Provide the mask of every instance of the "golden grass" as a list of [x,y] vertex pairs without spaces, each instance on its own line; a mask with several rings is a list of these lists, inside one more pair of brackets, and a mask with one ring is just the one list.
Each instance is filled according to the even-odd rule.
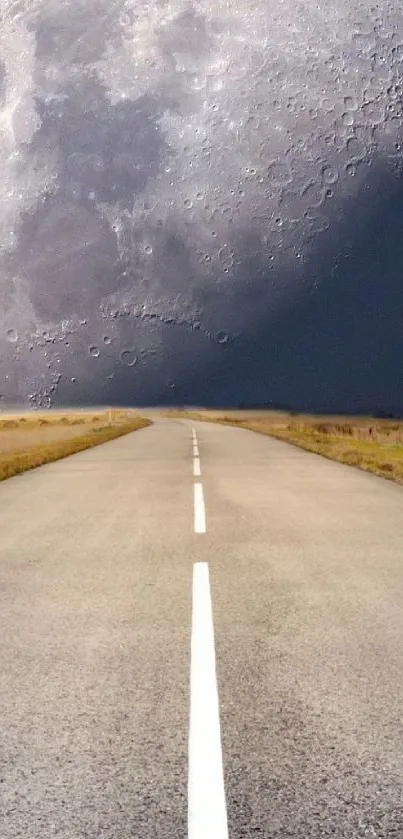
[[[153,421],[141,417],[129,411],[115,410],[112,416],[112,425],[108,426],[108,415],[105,411],[95,416],[88,414],[80,416],[74,415],[40,416],[30,415],[0,420],[0,481],[47,463],[60,459],[150,425]],[[10,437],[11,433],[14,438],[10,448]],[[83,427],[76,428],[77,424]],[[5,442],[3,436],[8,438]]]
[[[44,411],[31,410],[20,414],[8,414],[4,412],[0,414],[0,431],[5,428],[10,429],[12,428],[17,429],[24,427],[24,430],[37,428],[38,426],[47,425],[53,427],[95,422],[108,421],[109,411],[103,410],[96,413],[92,410],[63,412],[50,410]],[[133,415],[135,411],[128,409],[120,409],[114,408],[112,411],[112,418],[114,422],[119,421]]]
[[232,425],[268,435],[345,464],[351,465],[397,482],[403,485],[403,422],[387,419],[376,419],[369,417],[327,417],[311,415],[293,415],[276,411],[197,411],[165,410],[162,415],[171,417],[186,418]]

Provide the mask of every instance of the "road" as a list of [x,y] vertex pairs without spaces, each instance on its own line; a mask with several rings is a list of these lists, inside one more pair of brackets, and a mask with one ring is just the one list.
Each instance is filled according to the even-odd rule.
[[0,839],[180,839],[247,839],[403,837],[403,487],[253,432],[206,423],[157,418],[151,427],[0,483]]

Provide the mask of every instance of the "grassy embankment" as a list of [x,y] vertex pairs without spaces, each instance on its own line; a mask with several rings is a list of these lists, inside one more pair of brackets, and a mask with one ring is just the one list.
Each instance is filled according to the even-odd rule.
[[228,424],[266,434],[337,461],[351,465],[403,484],[403,421],[365,417],[335,417],[284,413],[276,411],[243,411],[229,410],[167,411],[163,412],[167,416],[178,416],[213,422]]
[[112,425],[110,427],[108,411],[96,412],[65,413],[49,411],[45,412],[33,411],[18,415],[0,416],[0,481],[26,471],[111,440],[151,424],[151,420],[140,417],[132,411],[120,409],[112,409]]

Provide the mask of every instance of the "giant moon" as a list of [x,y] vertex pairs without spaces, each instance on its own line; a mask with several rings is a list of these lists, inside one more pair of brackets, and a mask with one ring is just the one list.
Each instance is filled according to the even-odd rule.
[[267,404],[313,410],[403,410],[403,9],[400,3],[351,0],[146,0],[1,0],[0,25],[0,403],[39,406],[82,404]]

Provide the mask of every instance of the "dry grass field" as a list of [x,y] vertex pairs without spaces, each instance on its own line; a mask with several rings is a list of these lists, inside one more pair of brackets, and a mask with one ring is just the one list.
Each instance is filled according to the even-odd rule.
[[110,418],[107,410],[57,412],[53,411],[31,411],[19,414],[15,413],[0,413],[0,481],[4,479],[46,463],[53,461],[144,427],[150,424],[150,420],[142,418],[134,410],[112,409]]
[[229,424],[269,435],[330,458],[357,467],[403,484],[403,421],[366,417],[320,416],[273,411],[249,410],[167,410],[163,412],[165,416],[185,417],[205,421]]

